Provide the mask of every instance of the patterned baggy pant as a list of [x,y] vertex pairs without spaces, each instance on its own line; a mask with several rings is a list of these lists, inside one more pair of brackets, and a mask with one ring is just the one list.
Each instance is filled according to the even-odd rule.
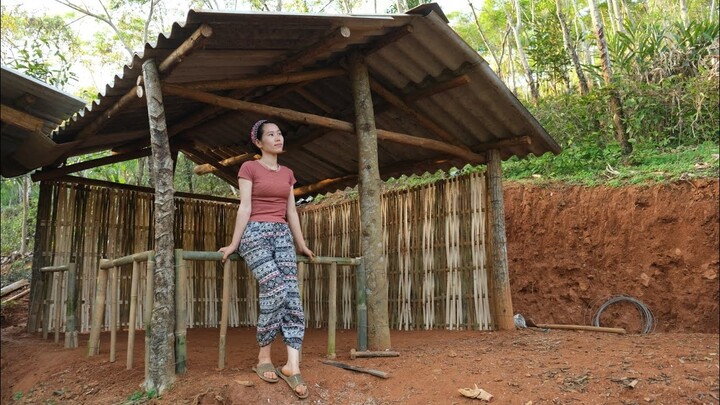
[[259,301],[260,311],[257,324],[257,340],[261,348],[271,344],[277,336],[278,331],[282,332],[284,344],[300,351],[304,335],[304,315],[298,287],[296,255],[292,235],[286,223],[259,222],[249,221],[242,237],[238,251],[259,283]]

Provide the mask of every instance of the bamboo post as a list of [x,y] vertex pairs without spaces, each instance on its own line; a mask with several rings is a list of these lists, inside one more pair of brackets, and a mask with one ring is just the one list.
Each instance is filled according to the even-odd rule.
[[56,277],[57,281],[55,297],[54,302],[55,308],[55,329],[54,342],[59,344],[59,336],[61,327],[62,315],[62,304],[63,282],[63,272],[58,271]]
[[88,343],[88,356],[93,356],[99,354],[99,343],[100,333],[102,326],[106,302],[106,293],[108,281],[108,268],[103,268],[103,264],[111,261],[101,258],[98,273],[93,310],[90,335]]
[[365,272],[364,259],[362,261],[356,268],[356,281],[357,313],[357,345],[358,351],[367,351],[367,317],[366,294],[366,276]]
[[328,326],[328,359],[336,359],[335,345],[335,341],[337,318],[337,307],[336,303],[337,291],[337,261],[330,264],[329,279],[329,303]]
[[155,268],[154,252],[151,251],[148,256],[147,260],[146,279],[146,286],[144,308],[144,315],[143,319],[145,323],[145,377],[147,378],[149,374],[150,352],[150,342],[152,330],[151,325],[152,312],[154,299],[154,266]]
[[175,275],[175,305],[176,309],[175,330],[175,352],[176,356],[175,371],[178,374],[184,374],[186,371],[187,345],[186,347],[187,321],[187,304],[186,300],[187,288],[187,276],[182,249],[175,249],[175,264],[176,268]]
[[498,150],[494,149],[487,152],[487,169],[488,173],[487,180],[488,184],[487,188],[489,203],[491,236],[492,288],[492,293],[495,323],[499,330],[514,330],[513,310],[507,259],[507,246],[506,242],[504,205],[502,183],[502,171],[500,154]]
[[117,327],[117,314],[116,307],[118,299],[118,278],[119,268],[115,266],[110,269],[110,276],[111,280],[110,285],[111,290],[109,308],[110,306],[110,330],[111,334],[110,351],[109,362],[115,362],[116,358],[116,349]]
[[68,264],[67,277],[68,282],[66,304],[66,323],[65,344],[65,348],[74,348],[78,347],[78,335],[76,317],[77,299],[78,295],[77,288],[77,277],[76,264],[73,263]]
[[128,327],[128,336],[126,364],[126,369],[128,370],[132,369],[133,363],[134,346],[135,336],[135,327],[137,306],[138,294],[137,289],[138,291],[139,267],[140,263],[137,260],[133,262],[131,282],[130,303]]
[[41,273],[42,277],[45,281],[45,290],[42,298],[41,305],[43,309],[42,327],[43,331],[43,340],[47,340],[49,332],[50,318],[51,317],[50,310],[50,300],[48,295],[51,295],[52,288],[52,284],[51,280],[52,276],[52,273],[45,272]]
[[225,262],[223,268],[223,279],[222,304],[220,330],[219,352],[218,367],[221,371],[225,366],[226,342],[226,338],[228,322],[228,318],[230,294],[230,284],[231,260],[227,259]]

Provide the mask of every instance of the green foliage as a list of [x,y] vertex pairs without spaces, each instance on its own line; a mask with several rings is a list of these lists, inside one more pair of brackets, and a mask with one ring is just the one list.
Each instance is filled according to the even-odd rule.
[[13,394],[13,400],[16,401],[20,401],[23,397],[24,395],[22,391],[18,391]]
[[60,16],[33,16],[16,8],[2,7],[2,47],[0,52],[2,63],[39,80],[62,89],[71,82],[77,80],[75,73],[71,71],[72,65],[79,54],[81,43],[76,33],[71,30],[64,19]]
[[152,389],[147,391],[137,391],[133,392],[123,404],[124,405],[130,405],[149,403],[152,399],[159,398],[156,390]]

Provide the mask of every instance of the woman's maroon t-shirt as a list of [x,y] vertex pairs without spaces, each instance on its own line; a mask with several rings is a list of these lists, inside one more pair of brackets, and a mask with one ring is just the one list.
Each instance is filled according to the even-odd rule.
[[267,222],[275,222],[286,223],[287,201],[293,186],[296,181],[294,174],[289,168],[280,165],[278,171],[270,170],[257,160],[244,162],[238,172],[238,177],[248,180],[252,182],[252,192],[251,201],[252,205],[250,221]]

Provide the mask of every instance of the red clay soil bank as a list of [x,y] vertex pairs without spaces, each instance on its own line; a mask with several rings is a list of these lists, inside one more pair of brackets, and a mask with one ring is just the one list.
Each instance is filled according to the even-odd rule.
[[[715,179],[662,185],[615,188],[603,187],[556,186],[542,187],[513,184],[506,185],[505,197],[508,255],[514,310],[537,323],[589,324],[598,307],[609,297],[622,294],[633,296],[647,305],[655,317],[655,331],[715,333],[720,332],[718,270],[720,261],[718,200],[719,182]],[[601,326],[625,327],[630,332],[639,332],[643,325],[641,314],[630,302],[612,304],[602,312]]]

